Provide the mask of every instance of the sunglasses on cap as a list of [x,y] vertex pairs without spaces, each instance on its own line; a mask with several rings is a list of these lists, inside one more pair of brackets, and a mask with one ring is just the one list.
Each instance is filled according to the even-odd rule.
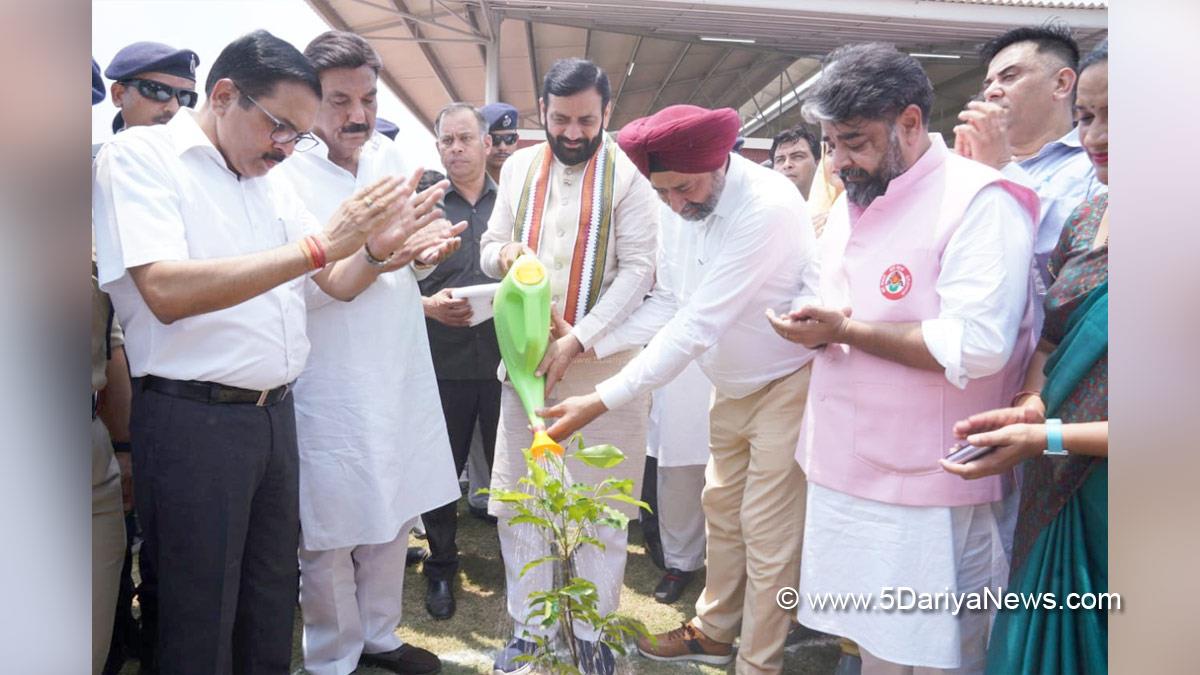
[[123,85],[134,84],[141,95],[148,99],[162,103],[169,101],[172,97],[176,98],[181,106],[193,109],[198,100],[198,93],[193,90],[172,87],[157,81],[137,78],[130,78],[118,81]]
[[494,144],[515,144],[518,140],[518,134],[514,132],[509,133],[491,133],[490,135]]

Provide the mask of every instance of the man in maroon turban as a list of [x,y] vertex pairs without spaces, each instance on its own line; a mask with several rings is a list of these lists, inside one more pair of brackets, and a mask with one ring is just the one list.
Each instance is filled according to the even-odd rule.
[[657,278],[650,297],[622,324],[593,345],[597,358],[646,344],[619,373],[599,383],[592,393],[572,397],[541,412],[556,421],[548,433],[561,439],[599,415],[669,383],[695,360],[716,389],[709,415],[711,452],[702,499],[708,537],[706,586],[696,603],[697,616],[674,631],[638,641],[639,653],[654,660],[691,660],[723,666],[733,659],[732,643],[739,635],[738,672],[781,672],[790,614],[775,601],[779,589],[796,586],[804,524],[805,478],[793,458],[807,392],[812,351],[777,337],[764,315],[768,309],[783,311],[815,300],[815,238],[802,197],[786,177],[731,152],[741,123],[734,110],[677,105],[626,125],[617,143],[652,184],[662,202]]

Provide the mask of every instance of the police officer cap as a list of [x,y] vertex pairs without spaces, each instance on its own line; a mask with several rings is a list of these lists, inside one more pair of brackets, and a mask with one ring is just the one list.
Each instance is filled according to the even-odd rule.
[[519,120],[518,113],[515,107],[507,103],[499,102],[486,105],[480,111],[486,120],[489,126],[489,132],[513,130],[517,128]]
[[376,119],[375,130],[393,140],[395,140],[399,130],[397,126],[390,121],[383,118],[377,117]]
[[118,81],[134,77],[142,73],[157,72],[192,80],[196,80],[196,69],[199,64],[198,56],[192,50],[175,48],[162,43],[143,41],[129,45],[119,51],[105,70],[104,75],[111,80]]
[[92,100],[92,106],[104,100],[106,93],[100,70],[98,65],[94,59],[92,59],[92,82],[91,86]]

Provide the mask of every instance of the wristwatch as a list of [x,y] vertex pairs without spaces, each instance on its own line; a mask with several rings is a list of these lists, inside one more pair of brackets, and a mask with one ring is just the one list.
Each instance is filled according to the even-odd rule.
[[1062,420],[1057,418],[1052,418],[1045,420],[1047,444],[1043,454],[1055,456],[1065,456],[1069,454],[1063,446],[1062,429]]

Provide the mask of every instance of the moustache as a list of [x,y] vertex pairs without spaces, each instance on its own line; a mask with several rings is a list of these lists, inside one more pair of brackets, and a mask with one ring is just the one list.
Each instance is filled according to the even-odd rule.
[[870,174],[862,168],[847,168],[838,172],[839,177],[844,181],[849,180],[862,179],[866,179],[870,178]]
[[264,153],[261,157],[265,160],[273,161],[277,163],[282,163],[287,157],[282,153],[272,153]]
[[357,133],[365,133],[370,131],[370,127],[363,123],[351,123],[342,127],[341,132],[346,134]]

